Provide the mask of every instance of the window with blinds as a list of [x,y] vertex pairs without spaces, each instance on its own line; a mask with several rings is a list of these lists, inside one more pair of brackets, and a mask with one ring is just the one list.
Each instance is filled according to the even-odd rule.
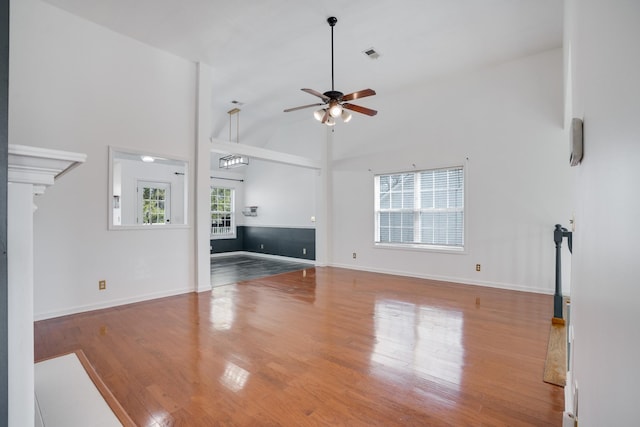
[[236,234],[235,226],[234,203],[234,190],[230,188],[212,187],[211,190],[211,238],[234,238]]
[[462,166],[449,168],[380,175],[375,175],[375,214],[376,220],[375,243],[433,247],[444,247],[460,249],[464,248],[464,172]]

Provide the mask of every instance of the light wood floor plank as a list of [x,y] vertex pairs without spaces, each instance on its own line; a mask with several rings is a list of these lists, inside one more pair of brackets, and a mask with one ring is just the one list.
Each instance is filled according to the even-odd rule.
[[219,287],[210,292],[178,296],[38,322],[34,325],[36,360],[81,348],[107,386],[135,422],[140,426],[173,425],[205,426],[316,425],[460,425],[561,426],[563,405],[563,388],[542,382],[553,303],[550,296],[332,268],[309,268],[305,270]]

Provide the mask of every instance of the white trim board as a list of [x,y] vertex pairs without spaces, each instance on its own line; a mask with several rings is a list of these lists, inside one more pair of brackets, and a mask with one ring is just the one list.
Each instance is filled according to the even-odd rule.
[[123,425],[109,406],[89,376],[75,353],[72,353],[35,363],[35,374],[36,426],[50,426],[83,427],[87,426],[102,427],[122,426]]

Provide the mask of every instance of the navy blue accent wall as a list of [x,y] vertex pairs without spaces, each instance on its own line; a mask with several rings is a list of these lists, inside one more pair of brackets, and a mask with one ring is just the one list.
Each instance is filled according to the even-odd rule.
[[244,251],[290,257],[311,260],[315,260],[315,229],[311,228],[292,228],[270,227],[239,226],[237,229],[237,239],[211,240],[211,244],[212,248],[211,253],[220,253],[238,251]]
[[[244,250],[250,252],[263,253],[304,259],[315,260],[315,229],[303,228],[256,227],[245,227],[244,240]],[[306,249],[306,255],[302,252]]]

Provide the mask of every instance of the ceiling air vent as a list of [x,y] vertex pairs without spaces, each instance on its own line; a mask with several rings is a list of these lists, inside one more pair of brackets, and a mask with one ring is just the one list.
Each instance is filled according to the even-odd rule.
[[371,49],[364,50],[363,53],[369,57],[371,59],[376,59],[380,57],[380,54],[373,48],[369,48]]

